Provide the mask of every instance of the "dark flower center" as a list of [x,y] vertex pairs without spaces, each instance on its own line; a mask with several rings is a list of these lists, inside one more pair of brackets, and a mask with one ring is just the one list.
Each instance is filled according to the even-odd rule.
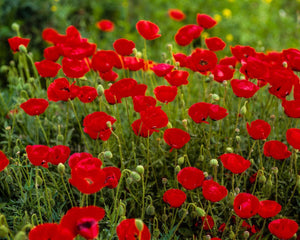
[[204,60],[200,60],[199,64],[203,66],[207,65],[208,63],[208,62]]

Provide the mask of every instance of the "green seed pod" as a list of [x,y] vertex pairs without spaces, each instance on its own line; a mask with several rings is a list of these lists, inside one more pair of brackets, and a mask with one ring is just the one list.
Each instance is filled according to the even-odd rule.
[[178,157],[178,164],[181,165],[184,163],[184,157],[180,157],[179,159]]
[[15,236],[14,240],[26,240],[27,238],[26,233],[22,231],[18,232]]
[[104,88],[100,83],[97,87],[97,90],[98,96],[103,96],[104,94]]
[[146,210],[146,214],[150,216],[156,215],[155,214],[155,208],[152,204],[148,206],[147,206]]
[[141,179],[140,173],[139,175],[137,172],[133,171],[131,173],[131,177],[135,182],[139,182]]
[[137,228],[140,232],[143,230],[144,226],[144,224],[142,220],[140,219],[135,219],[135,224]]
[[219,166],[218,161],[217,159],[211,159],[210,162],[210,166],[214,167],[218,167]]
[[144,173],[144,167],[142,165],[138,165],[136,168],[136,171],[141,175],[145,174]]
[[243,235],[244,239],[248,239],[250,235],[251,234],[247,231],[244,231]]
[[196,211],[198,215],[198,216],[203,217],[206,215],[205,210],[199,207],[196,207]]
[[6,226],[2,225],[1,227],[0,225],[0,237],[2,238],[6,238],[9,232],[9,230]]
[[64,174],[65,172],[65,165],[63,163],[59,163],[57,167],[58,171],[60,174]]

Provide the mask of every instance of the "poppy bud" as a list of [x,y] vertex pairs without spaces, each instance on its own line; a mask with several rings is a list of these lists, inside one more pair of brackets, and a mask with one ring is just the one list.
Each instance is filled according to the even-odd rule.
[[274,120],[276,117],[273,113],[270,117],[271,120]]
[[125,211],[124,207],[120,204],[119,209],[119,216],[125,216]]
[[15,23],[14,22],[11,26],[12,30],[13,30],[17,32],[19,31],[19,24]]
[[122,222],[124,220],[126,220],[126,216],[121,216],[119,221]]
[[247,231],[244,231],[243,235],[244,239],[248,239],[250,235],[251,234]]
[[236,136],[236,140],[238,143],[242,141],[241,140],[240,136]]
[[205,238],[205,240],[211,240],[211,236],[210,235],[206,235]]
[[65,165],[63,163],[59,163],[57,167],[58,171],[60,174],[64,174],[65,172]]
[[57,137],[57,145],[61,145],[62,141],[63,143],[64,138],[65,137],[61,134],[58,134]]
[[183,119],[182,122],[184,127],[187,129],[187,124],[188,120],[187,119]]
[[39,186],[43,184],[43,180],[38,174],[36,177],[36,182],[37,186]]
[[142,53],[138,51],[136,55],[137,58],[141,58],[142,57]]
[[209,176],[207,172],[205,172],[203,173],[205,178],[207,178]]
[[285,60],[282,64],[283,67],[286,68],[288,67],[288,65],[286,61]]
[[9,230],[6,226],[2,225],[1,227],[0,225],[0,237],[2,238],[6,238],[8,234]]
[[133,181],[132,177],[128,177],[127,179],[126,177],[126,184],[129,185],[133,182]]
[[169,121],[167,125],[168,128],[172,128],[172,125]]
[[228,197],[228,202],[231,208],[233,206],[234,198],[235,198],[235,194],[233,192],[229,192]]
[[105,200],[104,197],[101,197],[100,200],[100,204],[104,204]]
[[259,183],[264,184],[266,181],[266,177],[263,175],[262,174],[259,178]]
[[205,210],[201,209],[203,208],[197,207],[196,206],[196,211],[198,215],[198,216],[203,217],[206,215]]
[[181,168],[178,164],[175,168],[175,170],[176,174],[180,172]]
[[15,67],[15,61],[11,60],[10,63],[10,65],[11,67]]
[[165,185],[167,184],[168,180],[167,178],[162,178],[162,184]]
[[266,189],[268,192],[271,191],[273,185],[272,181],[271,176],[270,176],[267,181],[266,184]]
[[145,174],[144,173],[144,167],[142,165],[138,165],[136,168],[136,171],[141,175]]
[[[6,181],[9,185],[13,183],[13,179],[11,175],[7,175],[7,177],[5,179]],[[7,169],[6,167],[5,170]]]
[[188,210],[184,208],[183,208],[179,210],[179,215],[182,219],[184,217],[188,214]]
[[154,237],[157,238],[160,236],[160,232],[159,229],[154,229],[153,234]]
[[102,85],[100,83],[97,87],[97,90],[98,96],[102,96],[104,93],[104,89]]
[[162,217],[163,222],[166,222],[168,218],[167,214],[163,214]]
[[3,73],[9,71],[9,67],[5,65],[4,65],[0,67],[0,72]]
[[133,171],[131,173],[131,177],[135,182],[139,182],[141,179],[141,177],[137,172]]
[[202,155],[199,156],[199,161],[204,161],[204,156]]
[[151,216],[155,215],[155,207],[153,205],[149,205],[146,209],[146,214]]
[[25,232],[21,231],[17,233],[14,238],[16,240],[26,240],[27,238],[27,236]]
[[300,192],[300,175],[297,176],[296,185],[298,189],[298,192]]
[[233,148],[231,147],[227,147],[226,150],[227,153],[233,153]]
[[184,163],[184,157],[180,157],[179,159],[178,157],[178,164],[181,165]]
[[170,52],[172,52],[173,48],[172,44],[167,44],[167,47]]
[[20,150],[19,146],[15,146],[14,149],[14,153],[18,154],[16,153],[20,152]]
[[109,120],[108,122],[107,120],[106,125],[108,128],[111,128],[112,124]]
[[235,235],[233,231],[232,232],[232,228],[231,227],[229,234],[229,238],[231,239],[235,239]]
[[219,166],[218,161],[217,159],[211,159],[210,161],[210,165],[213,167],[218,167]]
[[105,151],[104,154],[104,158],[109,159],[111,159],[113,156],[111,152],[112,151]]
[[212,94],[211,97],[213,101],[219,101],[220,98],[219,95],[215,94]]
[[27,48],[23,45],[21,44],[19,47],[19,51],[23,53],[27,53]]

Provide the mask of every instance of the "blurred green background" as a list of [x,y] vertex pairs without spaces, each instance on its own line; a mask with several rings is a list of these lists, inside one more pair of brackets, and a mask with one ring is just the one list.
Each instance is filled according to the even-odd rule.
[[[135,29],[135,25],[138,20],[145,19],[155,23],[160,27],[162,38],[150,42],[152,56],[156,61],[166,49],[167,43],[174,43],[174,35],[179,28],[186,24],[196,24],[196,13],[204,13],[210,15],[220,22],[215,28],[208,30],[207,35],[220,37],[228,43],[225,53],[229,55],[229,45],[250,45],[258,51],[276,50],[280,51],[286,48],[299,48],[300,0],[199,0],[195,1],[183,0],[93,0],[86,1],[76,0],[0,0],[0,64],[8,64],[13,55],[6,40],[16,35],[11,28],[13,22],[19,23],[22,36],[30,39],[29,51],[33,52],[36,61],[42,60],[43,49],[47,46],[41,37],[42,30],[47,27],[55,28],[61,33],[65,33],[65,29],[70,25],[76,26],[84,37],[88,38],[92,42],[96,42],[99,49],[111,49],[113,41],[119,38],[124,37],[135,41],[139,50],[143,47],[143,41]],[[115,23],[115,30],[109,33],[100,31],[95,25],[100,19],[109,19]],[[187,16],[183,22],[177,22],[169,18],[167,13],[170,8],[181,9]],[[181,51],[183,47],[176,46],[176,51]],[[194,45],[200,44],[198,40]]]

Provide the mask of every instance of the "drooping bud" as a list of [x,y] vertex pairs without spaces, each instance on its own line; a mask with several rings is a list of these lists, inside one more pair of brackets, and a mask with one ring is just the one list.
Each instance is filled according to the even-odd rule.
[[26,240],[27,238],[27,236],[25,232],[21,231],[17,233],[14,238],[16,240]]
[[218,161],[217,159],[211,159],[210,162],[210,166],[214,167],[218,167],[219,166]]
[[19,51],[23,53],[27,53],[27,48],[23,45],[21,44],[19,47]]
[[43,180],[38,174],[36,177],[36,182],[37,186],[39,186],[43,184]]
[[100,83],[97,87],[97,90],[98,96],[101,96],[99,97],[103,96],[104,92],[104,89],[102,85]]
[[178,160],[178,164],[181,165],[184,163],[184,157],[179,157]]
[[175,168],[175,170],[176,174],[180,172],[181,168],[178,164]]
[[112,155],[111,151],[105,151],[104,154],[104,158],[109,159],[111,159],[113,157],[113,153]]
[[144,167],[142,165],[138,165],[136,168],[136,171],[141,175],[145,174],[144,173]]
[[0,226],[0,237],[2,238],[6,238],[8,236],[9,230],[5,225],[1,225],[3,226]]
[[155,208],[152,204],[150,205],[146,208],[146,214],[151,216],[155,215]]
[[19,28],[19,24],[15,23],[14,22],[11,26],[12,30],[13,30],[17,32],[18,32],[20,27]]
[[196,211],[198,215],[198,216],[203,217],[206,215],[205,210],[199,207],[196,207]]
[[110,127],[111,129],[112,125],[110,121],[108,121],[107,120],[106,125],[109,129]]
[[259,177],[258,181],[259,179],[259,183],[264,184],[266,182],[266,178],[263,174]]
[[58,171],[60,174],[64,174],[65,172],[65,165],[63,163],[59,163],[57,167]]
[[140,174],[134,171],[132,171],[130,177],[131,175],[131,177],[135,182],[139,182],[141,179],[141,178]]
[[133,181],[132,177],[128,177],[127,179],[126,177],[126,184],[129,185],[133,182]]

